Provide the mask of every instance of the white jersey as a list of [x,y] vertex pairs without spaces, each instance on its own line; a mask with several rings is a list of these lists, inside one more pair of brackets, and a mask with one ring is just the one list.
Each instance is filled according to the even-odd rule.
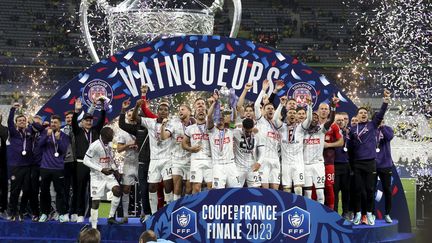
[[207,160],[211,159],[211,154],[210,150],[209,137],[207,129],[206,123],[202,124],[194,124],[187,127],[185,131],[185,136],[189,137],[191,146],[196,146],[200,144],[202,148],[201,150],[195,153],[191,153],[191,160]]
[[279,140],[280,142],[280,136],[278,131],[273,122],[274,121],[269,121],[262,116],[257,121],[257,126],[259,135],[262,137],[262,143],[266,149],[264,150],[266,150],[265,154],[267,158],[275,159],[279,159],[278,152],[279,147],[280,145]]
[[100,180],[104,180],[106,177],[106,175],[102,173],[102,169],[107,168],[116,170],[117,168],[114,162],[113,157],[113,152],[111,146],[106,146],[102,143],[100,139],[91,144],[88,149],[84,158],[83,163],[90,168],[90,173],[91,177]]
[[244,134],[243,129],[233,129],[234,144],[235,164],[240,168],[245,168],[250,169],[253,164],[259,161],[258,154],[258,148],[264,148],[264,145],[261,144],[261,140],[259,134],[252,134],[252,137],[246,138]]
[[[150,149],[150,160],[170,159],[171,149],[173,140],[170,138],[163,140],[161,138],[161,128],[162,124],[158,123],[156,119],[148,118],[141,118],[141,125],[145,126],[148,130]],[[172,131],[170,127],[170,121],[166,126],[166,130],[172,134]]]
[[[134,164],[138,164],[138,150],[137,150],[128,149],[124,151],[124,156],[123,154],[124,160],[124,166],[126,167],[129,165]],[[131,144],[135,143],[136,139],[136,137],[120,129],[117,138],[117,143],[126,145],[127,144]]]
[[172,157],[173,161],[174,161],[183,160],[181,161],[190,160],[191,153],[190,152],[182,148],[182,143],[183,137],[188,126],[186,126],[182,123],[180,119],[175,119],[171,124],[171,128],[172,132],[171,137],[172,137],[174,141],[174,145],[172,149]]
[[211,154],[213,164],[227,163],[231,161],[234,162],[233,141],[233,134],[232,129],[224,129],[220,130],[214,126],[212,129],[208,130],[210,144]]
[[303,152],[304,159],[304,163],[307,164],[324,163],[323,153],[324,147],[325,138],[325,134],[327,131],[324,127],[324,125],[320,125],[317,131],[311,134],[307,131],[304,132],[303,145],[304,154]]
[[288,125],[284,122],[282,126],[278,129],[280,133],[281,137],[281,151],[282,163],[286,164],[303,163],[303,140],[305,132],[301,124]]

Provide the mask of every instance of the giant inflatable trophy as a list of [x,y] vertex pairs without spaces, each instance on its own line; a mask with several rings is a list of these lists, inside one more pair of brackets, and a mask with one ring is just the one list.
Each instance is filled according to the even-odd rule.
[[[172,36],[198,34],[209,35],[213,35],[214,17],[215,13],[221,10],[225,0],[215,0],[210,8],[198,0],[125,0],[114,7],[109,5],[108,0],[82,0],[80,7],[80,16],[81,28],[87,48],[94,63],[96,63],[100,61],[91,37],[88,22],[88,10],[91,5],[95,3],[104,13],[107,19],[110,38],[110,54],[112,55],[118,51],[124,50],[146,41],[151,41],[159,38],[174,37]],[[236,37],[239,29],[241,18],[241,0],[233,0],[234,8],[230,37]],[[190,6],[199,6],[199,8],[190,8]]]

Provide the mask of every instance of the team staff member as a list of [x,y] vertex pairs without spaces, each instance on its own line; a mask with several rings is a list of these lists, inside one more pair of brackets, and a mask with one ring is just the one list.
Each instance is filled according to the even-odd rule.
[[60,130],[61,122],[61,118],[54,114],[51,118],[50,127],[42,133],[39,141],[39,145],[42,153],[42,157],[40,171],[41,185],[40,183],[41,190],[40,197],[41,201],[40,205],[42,214],[38,222],[47,222],[51,207],[51,203],[50,188],[51,182],[53,183],[56,195],[56,208],[59,215],[59,222],[69,222],[69,216],[67,212],[64,191],[64,158],[70,141],[68,136]]
[[0,218],[7,218],[7,205],[8,187],[8,183],[7,160],[7,153],[6,142],[8,138],[8,129],[7,127],[2,125],[3,114],[0,114]]
[[385,202],[385,213],[384,218],[387,223],[392,223],[392,218],[391,220],[390,214],[392,206],[392,195],[391,186],[392,172],[393,162],[391,154],[391,148],[390,143],[394,136],[394,133],[392,128],[388,126],[384,125],[384,121],[382,121],[381,125],[378,127],[376,136],[378,152],[376,161],[377,171],[377,176],[381,181]]
[[350,158],[352,161],[355,180],[356,190],[356,214],[353,223],[357,226],[361,220],[361,208],[360,201],[362,189],[366,191],[366,203],[365,207],[367,214],[367,224],[371,225],[375,225],[375,218],[372,212],[374,205],[374,192],[375,188],[377,144],[376,137],[376,132],[383,119],[389,103],[391,94],[388,90],[384,90],[383,100],[384,100],[380,110],[370,122],[368,119],[368,111],[365,107],[360,107],[357,112],[358,124],[352,128],[349,134],[350,139],[348,149],[350,152]]
[[335,148],[335,160],[334,164],[335,168],[334,193],[335,197],[335,202],[334,211],[338,212],[339,196],[340,191],[342,195],[342,216],[347,219],[350,219],[348,214],[349,210],[350,190],[350,182],[351,184],[350,175],[351,171],[350,169],[348,152],[347,145],[349,130],[347,126],[348,119],[344,118],[349,116],[344,112],[340,112],[336,114],[335,122],[340,128],[340,132],[344,139],[344,146]]
[[[139,187],[141,199],[141,213],[140,220],[142,224],[151,215],[151,211],[149,201],[149,197],[148,184],[147,180],[150,161],[150,151],[148,135],[148,131],[146,128],[135,123],[126,123],[125,119],[126,115],[126,111],[130,105],[130,100],[127,100],[122,103],[122,108],[119,119],[119,127],[123,130],[132,135],[136,137],[136,143],[138,148],[138,173]],[[135,106],[132,118],[134,121],[139,118],[135,117],[138,113],[139,107],[141,107],[141,102],[137,102],[137,106]]]
[[33,155],[33,137],[34,131],[32,127],[38,125],[33,123],[30,127],[27,124],[27,117],[22,114],[19,114],[14,118],[16,110],[20,108],[20,103],[16,103],[11,107],[8,119],[9,140],[10,144],[7,148],[7,157],[8,165],[10,168],[10,176],[11,184],[9,200],[9,220],[13,221],[17,220],[24,221],[23,214],[27,208],[23,200],[20,206],[19,215],[18,214],[18,201],[21,191],[22,191],[24,195],[29,195],[31,189],[30,184],[31,167]]
[[82,120],[82,126],[79,126],[78,121],[78,117],[82,108],[82,103],[80,99],[75,100],[75,109],[72,120],[72,128],[75,139],[75,143],[77,164],[77,213],[78,215],[77,222],[84,222],[84,218],[86,209],[86,193],[88,190],[88,186],[90,178],[90,169],[82,163],[86,152],[90,145],[99,138],[99,134],[104,124],[106,116],[106,113],[104,109],[104,98],[100,98],[99,101],[103,104],[101,105],[102,109],[101,112],[100,117],[97,123],[93,127],[93,116],[89,114],[85,114]]

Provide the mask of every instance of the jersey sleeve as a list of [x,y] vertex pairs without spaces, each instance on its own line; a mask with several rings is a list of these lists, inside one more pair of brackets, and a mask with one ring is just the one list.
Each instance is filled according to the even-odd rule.
[[151,118],[142,117],[141,120],[141,125],[145,127],[150,130],[150,129],[154,129],[151,127],[154,125],[155,121],[155,119]]
[[102,167],[100,166],[99,161],[100,157],[97,151],[97,145],[98,144],[94,143],[93,144],[92,143],[87,151],[83,161],[84,165],[88,166],[88,167],[97,171],[102,171]]
[[342,139],[342,137],[339,126],[337,124],[333,123],[331,127],[331,129],[335,137],[335,140],[339,140],[341,137]]
[[120,132],[117,138],[117,143],[120,144],[126,144],[126,140],[125,135],[123,132]]

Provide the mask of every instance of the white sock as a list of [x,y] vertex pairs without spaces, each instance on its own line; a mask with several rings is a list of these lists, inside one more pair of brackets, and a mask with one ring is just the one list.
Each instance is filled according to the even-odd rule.
[[324,196],[324,189],[316,189],[317,199],[318,202],[322,204],[324,204],[325,197]]
[[156,213],[157,209],[158,201],[157,193],[156,192],[154,193],[149,192],[149,202],[152,214]]
[[303,192],[302,188],[303,187],[298,186],[294,187],[294,192],[297,196],[298,195],[302,196],[303,194]]
[[312,190],[304,190],[305,194],[305,197],[311,199],[312,195]]
[[180,199],[181,197],[181,195],[173,194],[173,199],[174,201]]
[[173,194],[172,192],[168,193],[164,192],[164,196],[166,204],[168,204],[172,202],[173,200]]
[[96,229],[97,228],[98,216],[98,209],[93,209],[92,207],[90,214],[90,218],[89,220],[91,224],[92,228]]
[[120,202],[120,197],[113,196],[113,199],[111,201],[111,206],[109,216],[109,218],[114,217],[118,206]]
[[123,213],[123,217],[128,217],[128,211],[130,198],[129,194],[127,194],[123,193],[122,200]]

